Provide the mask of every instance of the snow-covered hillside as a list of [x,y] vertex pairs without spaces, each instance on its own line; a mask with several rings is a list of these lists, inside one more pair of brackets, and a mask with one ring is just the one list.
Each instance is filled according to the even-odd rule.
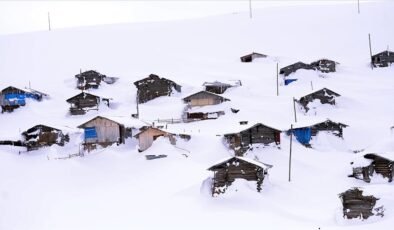
[[[390,229],[394,222],[394,184],[380,181],[369,184],[348,177],[352,169],[350,162],[366,153],[394,153],[394,135],[390,130],[394,123],[392,102],[394,98],[394,67],[371,69],[367,34],[371,33],[373,54],[383,51],[389,46],[394,47],[394,3],[390,2],[363,3],[362,13],[358,15],[356,5],[344,4],[337,5],[276,7],[255,11],[251,20],[246,13],[189,20],[109,25],[0,36],[0,90],[10,85],[21,88],[28,86],[51,95],[40,103],[29,99],[27,105],[12,112],[0,114],[0,140],[18,139],[21,132],[37,124],[44,124],[65,127],[71,134],[71,142],[64,147],[54,146],[27,153],[22,148],[0,145],[0,229],[170,229],[188,229],[217,228],[238,229],[246,226],[271,229]],[[158,119],[180,119],[185,106],[181,99],[201,90],[203,82],[241,80],[242,86],[229,89],[222,95],[231,100],[219,106],[227,114],[214,120],[167,125],[169,131],[192,135],[190,142],[179,141],[180,148],[174,148],[165,138],[158,138],[150,149],[139,153],[136,139],[127,139],[126,144],[93,151],[82,158],[55,159],[77,153],[84,134],[75,127],[100,114],[128,119],[136,112],[136,88],[132,83],[152,73],[170,79],[183,86],[181,92],[168,97],[161,97],[139,106],[141,121],[150,123]],[[323,133],[313,140],[313,148],[306,148],[295,141],[293,147],[292,181],[288,183],[289,137],[282,133],[280,148],[256,148],[245,156],[273,166],[260,194],[240,180],[223,195],[213,198],[207,190],[207,178],[213,175],[206,169],[216,162],[233,154],[223,144],[222,135],[234,131],[242,120],[252,125],[259,122],[282,130],[289,129],[294,120],[292,99],[311,93],[311,81],[315,90],[326,87],[340,94],[335,106],[320,105],[312,112],[305,114],[298,108],[298,122],[307,122],[312,119],[330,119],[347,124],[343,140]],[[112,98],[111,105],[81,116],[69,116],[67,100],[78,93],[75,76],[81,70],[93,69],[109,76],[120,77],[114,85],[103,84],[91,93]],[[342,209],[338,194],[354,186],[362,187],[366,193],[375,195],[386,209],[384,218],[371,218],[366,221],[342,220]],[[299,61],[309,63],[320,58],[329,58],[340,63],[336,73],[323,74],[309,70],[299,70],[293,76],[299,80],[285,87],[280,77],[279,97],[276,93],[276,63],[283,67]],[[270,56],[250,63],[240,63],[239,57],[254,51]],[[168,158],[146,161],[145,154],[167,154]],[[239,109],[238,114],[227,112],[230,107]]]

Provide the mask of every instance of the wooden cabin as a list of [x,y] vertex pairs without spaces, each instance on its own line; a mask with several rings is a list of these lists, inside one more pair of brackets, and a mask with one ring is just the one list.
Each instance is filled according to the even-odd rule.
[[286,76],[290,75],[290,74],[295,72],[300,69],[305,69],[309,70],[314,68],[310,65],[302,62],[298,62],[291,65],[281,68],[279,73],[282,75]]
[[329,89],[325,88],[324,88],[322,89],[321,89],[309,94],[302,97],[298,100],[298,103],[303,106],[303,107],[306,111],[306,113],[309,109],[308,104],[313,101],[317,99],[319,100],[321,104],[328,104],[335,105],[335,98],[341,96],[341,95]]
[[26,105],[26,98],[30,98],[35,100],[40,101],[45,97],[48,96],[47,94],[40,92],[36,90],[25,88],[26,89],[21,89],[11,86],[9,86],[1,91],[0,94],[0,104],[2,109],[2,113],[8,111],[6,112],[11,112],[15,109]]
[[178,92],[181,92],[181,86],[172,81],[165,78],[161,78],[158,76],[154,74],[150,74],[149,77],[143,79],[138,81],[134,82],[134,84],[137,88],[137,99],[138,103],[144,103],[146,102],[154,99],[161,96],[170,96],[174,90]]
[[371,57],[371,64],[375,67],[387,67],[394,63],[394,52],[390,51],[387,50],[380,53],[376,54]]
[[233,150],[237,156],[242,156],[245,152],[251,148],[253,144],[262,144],[267,145],[271,144],[280,145],[280,135],[281,131],[277,129],[270,127],[260,123],[253,125],[253,126],[235,133],[224,134],[224,141],[228,144],[229,148]]
[[323,72],[323,73],[336,72],[336,66],[338,63],[334,61],[326,59],[321,59],[311,63],[310,65],[316,70]]
[[223,94],[227,89],[232,87],[241,86],[241,81],[237,80],[238,81],[233,81],[232,84],[228,83],[221,82],[217,81],[211,82],[206,82],[202,85],[205,87],[205,91],[210,92],[216,94]]
[[250,159],[238,156],[225,159],[207,169],[214,172],[212,190],[212,196],[218,195],[225,192],[228,187],[237,179],[244,179],[248,181],[256,181],[256,189],[259,193],[262,189],[262,185],[265,178],[268,174],[268,169],[272,167],[272,166]]
[[215,105],[222,103],[226,101],[231,101],[228,99],[210,92],[204,91],[200,91],[200,92],[193,94],[187,97],[183,98],[183,101],[188,104],[188,106],[192,107],[196,106],[200,106]]
[[150,147],[151,147],[154,141],[155,140],[159,137],[168,137],[171,143],[171,144],[175,145],[176,144],[176,140],[174,137],[175,135],[157,128],[151,127],[145,127],[141,128],[140,133],[136,134],[134,137],[138,139],[139,143],[139,150],[140,152],[144,151]]
[[[308,147],[311,147],[310,142],[313,137],[317,136],[318,133],[323,131],[332,133],[334,135],[341,138],[343,137],[343,128],[346,128],[348,125],[341,123],[332,121],[328,119],[325,121],[312,124],[306,125],[295,126],[292,131],[293,135],[296,137],[297,141],[304,145]],[[290,135],[290,129],[286,134]]]
[[84,142],[83,144],[85,149],[89,151],[96,148],[97,145],[104,147],[106,147],[115,143],[119,145],[125,143],[125,139],[128,134],[126,133],[126,129],[124,125],[115,121],[101,116],[98,116],[78,126],[78,128],[84,129]]
[[98,96],[91,94],[83,92],[79,94],[66,100],[70,105],[70,109],[69,110],[72,116],[73,115],[81,115],[85,114],[90,110],[99,110],[100,101],[103,101],[109,108],[109,100],[111,99],[105,98],[101,98]]
[[100,86],[101,82],[104,82],[108,84],[113,84],[119,79],[115,77],[109,77],[98,72],[93,70],[89,70],[76,75],[75,74],[75,78],[77,78],[77,88],[82,90],[91,89],[96,89]]
[[380,156],[376,154],[367,154],[363,157],[369,161],[370,161],[370,164],[368,165],[353,168],[353,174],[348,177],[353,177],[357,179],[360,179],[368,183],[371,182],[371,177],[375,173],[380,175],[388,179],[388,182],[392,182],[393,180],[394,165],[394,161],[390,159]]
[[268,56],[263,54],[253,52],[253,53],[240,57],[241,62],[252,62],[254,59],[259,58],[265,58]]
[[186,116],[184,120],[184,122],[188,122],[197,121],[203,120],[216,119],[221,116],[225,115],[225,112],[223,111],[218,111],[216,112],[186,112]]
[[377,208],[379,210],[374,210],[376,203],[379,198],[375,198],[374,196],[364,196],[363,191],[358,188],[354,188],[346,191],[338,195],[341,200],[343,208],[343,217],[349,219],[357,218],[360,219],[367,219],[372,216],[379,215],[383,216],[383,207]]
[[55,144],[60,146],[64,146],[66,144],[65,143],[69,142],[69,137],[68,135],[63,133],[62,130],[47,126],[43,125],[37,125],[22,133],[23,138],[24,136],[24,140],[25,146],[26,146],[28,151],[30,151],[38,149],[42,147],[50,146]]

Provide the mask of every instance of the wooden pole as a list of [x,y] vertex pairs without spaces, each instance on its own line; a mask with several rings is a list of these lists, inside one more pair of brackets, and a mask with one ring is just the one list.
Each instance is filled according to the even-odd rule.
[[136,118],[139,119],[139,100],[138,102],[139,98],[139,95],[137,90],[136,104],[137,116]]
[[372,54],[371,42],[371,38],[370,34],[368,34],[369,38],[369,45],[370,53],[371,65],[372,70],[373,69]]
[[277,96],[279,96],[279,72],[278,61],[277,63],[276,69],[277,71],[277,77],[276,81],[277,91]]
[[249,8],[250,14],[249,15],[251,19],[252,17],[252,5],[251,0],[249,0]]
[[296,100],[293,96],[293,101],[294,115],[295,122],[297,122],[296,109],[296,103],[295,105]]
[[291,169],[292,153],[292,144],[293,128],[293,124],[291,124],[290,135],[290,145],[289,160],[289,172],[288,179],[290,183],[291,181]]
[[51,31],[51,25],[50,18],[50,14],[48,11],[48,23],[49,31]]
[[311,88],[313,92],[313,84],[311,80]]
[[358,14],[360,14],[360,1],[358,0]]

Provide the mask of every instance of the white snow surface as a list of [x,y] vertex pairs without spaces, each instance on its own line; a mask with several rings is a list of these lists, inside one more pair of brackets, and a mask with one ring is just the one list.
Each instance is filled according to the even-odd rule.
[[[373,54],[394,46],[394,2],[364,2],[361,14],[357,14],[356,4],[283,6],[254,10],[252,19],[245,13],[175,21],[136,23],[53,30],[49,32],[39,32],[0,36],[0,88],[29,86],[47,93],[51,97],[40,102],[28,100],[26,105],[10,113],[0,114],[0,141],[18,138],[23,131],[37,124],[53,124],[75,130],[70,134],[71,141],[64,147],[54,146],[27,153],[21,148],[0,145],[0,230],[95,229],[236,229],[261,226],[268,229],[389,230],[394,224],[394,194],[393,183],[367,183],[347,177],[352,171],[350,162],[366,153],[389,153],[394,151],[394,136],[390,130],[394,123],[394,67],[370,70],[369,61],[368,33],[371,33]],[[174,133],[186,133],[192,136],[190,141],[177,140],[177,147],[170,145],[168,139],[158,138],[150,149],[139,154],[137,139],[127,139],[126,144],[93,151],[82,158],[58,159],[78,152],[83,135],[75,127],[99,115],[126,119],[136,112],[136,87],[131,83],[146,77],[152,72],[182,85],[182,92],[150,101],[139,106],[142,124],[151,123],[157,119],[179,119],[185,106],[181,99],[200,90],[202,83],[238,79],[242,81],[242,86],[229,89],[222,95],[231,99],[231,107],[241,110],[236,114],[229,113],[217,119],[183,124],[168,124],[167,129]],[[249,121],[248,127],[259,122],[285,131],[294,122],[293,97],[311,92],[311,80],[315,89],[326,87],[342,95],[335,106],[318,106],[313,114],[297,112],[298,122],[307,122],[311,118],[320,120],[329,119],[349,125],[344,131],[344,140],[323,133],[318,135],[313,144],[314,148],[307,148],[293,141],[291,182],[288,181],[289,137],[282,133],[280,148],[254,148],[245,157],[273,165],[260,193],[252,190],[249,182],[237,181],[227,194],[213,198],[207,190],[212,173],[206,170],[216,162],[232,155],[221,139],[226,130],[237,130],[240,121]],[[121,77],[113,85],[103,84],[91,93],[112,98],[110,108],[103,106],[82,116],[69,116],[66,99],[77,94],[75,75],[81,71],[92,69],[106,75]],[[341,218],[341,203],[337,195],[353,187],[359,187],[379,198],[379,203],[385,206],[385,216],[368,221],[348,221]],[[276,62],[281,67],[300,61],[308,63],[324,56],[340,63],[336,73],[323,74],[309,70],[299,70],[291,76],[300,79],[285,87],[281,78],[278,97],[276,94]],[[251,63],[241,63],[239,57],[254,51],[268,54],[269,58],[256,60]],[[157,155],[164,154],[169,157],[149,161],[145,160],[145,154]],[[354,150],[365,150],[355,155]]]

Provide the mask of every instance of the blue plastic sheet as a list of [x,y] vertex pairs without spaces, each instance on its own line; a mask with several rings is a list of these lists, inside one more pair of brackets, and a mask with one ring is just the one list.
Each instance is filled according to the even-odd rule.
[[10,105],[20,105],[24,106],[26,104],[25,100],[26,96],[25,94],[19,94],[7,93],[9,94],[5,94],[5,99],[9,104]]
[[97,133],[95,127],[88,127],[84,129],[85,139],[93,138],[97,138]]
[[288,85],[293,82],[299,80],[297,79],[285,79],[285,85]]
[[298,141],[302,144],[309,144],[310,140],[311,140],[311,136],[312,132],[311,133],[311,128],[298,128],[300,129],[295,129],[294,128],[293,133],[297,140]]

